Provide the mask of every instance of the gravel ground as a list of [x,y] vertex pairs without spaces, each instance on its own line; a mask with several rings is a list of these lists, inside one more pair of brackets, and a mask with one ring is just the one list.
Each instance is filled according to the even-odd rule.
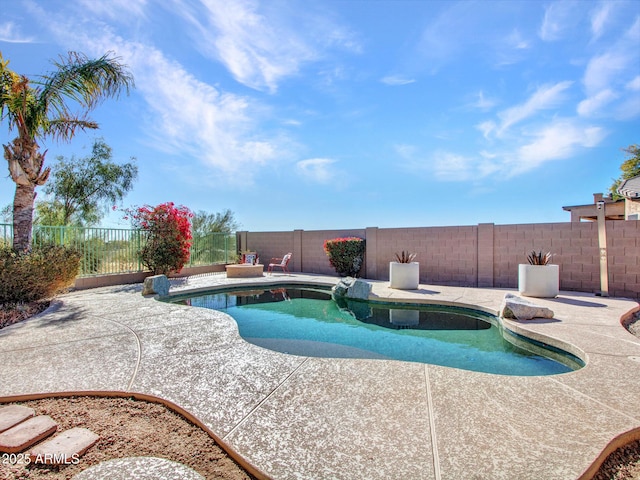
[[31,464],[25,465],[12,465],[0,461],[0,480],[47,479],[55,480],[69,479],[88,467],[109,459],[137,456],[149,456],[165,458],[187,465],[208,479],[243,480],[252,478],[223,451],[207,433],[163,405],[126,398],[105,398],[88,396],[28,401],[20,404],[33,408],[37,414],[48,415],[58,423],[59,431],[75,427],[85,427],[99,435],[101,439],[81,457],[76,465],[48,466]]

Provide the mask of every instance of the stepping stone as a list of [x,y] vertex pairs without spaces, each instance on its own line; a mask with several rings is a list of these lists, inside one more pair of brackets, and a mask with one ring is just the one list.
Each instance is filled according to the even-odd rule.
[[8,405],[0,408],[0,433],[1,433],[35,415],[35,411],[33,409],[20,405]]
[[0,434],[0,452],[9,453],[18,453],[50,435],[57,430],[57,425],[55,421],[48,416],[44,415],[30,418]]
[[33,463],[52,464],[73,464],[78,463],[78,459],[93,445],[97,442],[100,437],[93,432],[85,428],[76,427],[62,432],[51,439],[45,441],[33,448],[29,453],[30,458]]

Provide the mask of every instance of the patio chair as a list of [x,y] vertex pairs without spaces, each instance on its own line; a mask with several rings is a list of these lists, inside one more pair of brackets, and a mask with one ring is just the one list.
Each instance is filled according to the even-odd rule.
[[272,258],[268,266],[267,273],[269,274],[273,273],[273,268],[281,268],[283,272],[290,273],[288,269],[288,264],[292,256],[292,253],[288,253],[281,258]]

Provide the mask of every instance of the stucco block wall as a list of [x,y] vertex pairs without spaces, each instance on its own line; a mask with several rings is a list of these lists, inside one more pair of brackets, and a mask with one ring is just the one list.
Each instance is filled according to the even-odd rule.
[[[246,232],[246,243],[242,244],[238,243],[240,251],[253,251],[257,252],[261,263],[265,265],[265,271],[269,261],[273,258],[282,258],[283,255],[293,251],[294,244],[292,232]],[[289,267],[291,271],[300,270],[295,268],[295,256],[293,256]]]
[[365,238],[365,229],[354,229],[352,230],[334,230],[312,231],[297,230],[286,232],[238,232],[238,239],[239,251],[248,250],[257,252],[263,265],[268,265],[270,258],[280,258],[288,252],[293,254],[289,268],[291,272],[299,272],[323,274],[335,274],[335,270],[331,266],[323,248],[324,240],[341,237],[352,237]]
[[597,223],[562,223],[560,224],[531,224],[495,226],[495,272],[494,283],[496,287],[517,287],[518,264],[527,263],[526,256],[533,251],[552,252],[552,263],[560,266],[560,288],[566,290],[595,291],[599,289],[599,256]]
[[[598,242],[598,227],[596,222],[572,222],[564,223],[503,225],[483,224],[471,226],[392,228],[369,227],[365,229],[308,231],[298,230],[287,232],[239,232],[239,244],[243,249],[256,250],[265,263],[272,256],[279,257],[291,250],[294,255],[292,271],[323,274],[335,274],[323,250],[323,244],[326,239],[350,236],[365,238],[367,242],[365,264],[361,276],[372,279],[389,280],[389,262],[395,260],[395,253],[403,250],[418,254],[416,259],[420,264],[420,283],[429,284],[507,288],[517,288],[518,264],[527,262],[526,257],[532,250],[553,253],[552,263],[559,265],[561,290],[600,292],[600,254]],[[640,298],[640,221],[606,221],[610,295]]]
[[640,220],[633,221],[607,222],[607,240],[608,250],[610,294],[615,296],[634,297],[640,297]]
[[[470,226],[466,227],[426,227],[412,228],[378,229],[377,235],[376,268],[378,279],[389,280],[389,262],[395,260],[395,253],[405,250],[411,253],[416,253],[416,260],[420,265],[420,283],[469,286],[477,284],[477,227]],[[368,266],[370,259],[366,260]]]

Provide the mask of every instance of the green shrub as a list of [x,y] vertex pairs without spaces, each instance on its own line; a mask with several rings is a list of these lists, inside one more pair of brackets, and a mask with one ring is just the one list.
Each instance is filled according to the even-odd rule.
[[0,247],[0,305],[12,305],[30,302],[52,297],[72,285],[78,273],[81,256],[76,250],[60,246],[47,245],[34,247],[30,253],[19,253],[8,247]]
[[324,250],[329,258],[330,263],[340,276],[348,276],[357,277],[364,262],[365,248],[365,240],[357,237],[347,237],[345,238],[338,238],[324,241]]

